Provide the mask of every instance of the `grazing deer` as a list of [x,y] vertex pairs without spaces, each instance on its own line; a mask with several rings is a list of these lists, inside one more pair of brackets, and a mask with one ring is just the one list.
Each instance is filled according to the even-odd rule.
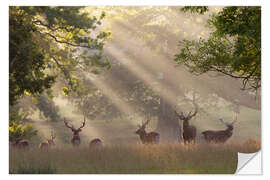
[[148,133],[145,131],[146,126],[150,121],[149,117],[148,120],[144,123],[141,125],[139,125],[139,128],[135,133],[139,135],[142,143],[145,144],[151,143],[152,144],[157,144],[159,143],[160,135],[160,134],[156,132],[152,132]]
[[89,148],[94,149],[100,150],[102,147],[102,141],[100,139],[96,138],[97,139],[92,139],[94,140],[90,141],[89,146]]
[[195,110],[193,114],[192,111],[189,112],[187,116],[186,117],[182,111],[180,114],[175,110],[174,111],[178,118],[183,121],[183,126],[182,130],[183,128],[182,136],[184,140],[185,145],[188,142],[192,142],[192,140],[195,144],[196,132],[196,127],[189,124],[189,122],[192,118],[193,117],[197,114],[198,110],[198,108],[196,104],[195,105]]
[[79,146],[81,141],[80,142],[80,138],[79,134],[82,130],[82,129],[85,125],[85,118],[84,116],[84,120],[81,126],[77,129],[74,128],[72,124],[70,127],[65,119],[64,118],[64,122],[66,126],[67,127],[71,129],[73,133],[73,138],[72,136],[71,142],[74,147],[78,147]]
[[29,148],[29,141],[27,140],[20,139],[16,139],[14,143],[12,143],[12,147],[25,150]]
[[44,142],[40,143],[39,148],[42,150],[48,150],[48,149],[53,147],[54,145],[55,147],[54,139],[56,138],[55,133],[54,135],[52,130],[51,132],[51,136],[49,140],[48,138],[46,142]]
[[233,126],[234,124],[237,120],[237,116],[235,116],[235,118],[233,122],[232,123],[228,123],[224,122],[222,118],[219,118],[219,120],[227,126],[227,128],[226,130],[222,130],[218,131],[209,130],[202,132],[206,141],[206,142],[211,143],[209,142],[220,143],[224,143],[232,136],[233,132]]
[[15,139],[12,143],[11,145],[12,147],[25,150],[29,148],[29,141],[24,139],[23,140],[24,134],[23,132],[19,137],[15,138]]

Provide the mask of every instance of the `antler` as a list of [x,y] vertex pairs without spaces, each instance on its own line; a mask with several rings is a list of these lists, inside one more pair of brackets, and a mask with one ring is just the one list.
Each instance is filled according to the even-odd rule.
[[229,124],[225,122],[224,122],[222,117],[219,117],[219,120],[227,126]]
[[198,105],[194,103],[195,107],[195,110],[193,114],[191,116],[191,112],[193,111],[190,111],[187,117],[189,118],[187,119],[190,119],[196,115],[198,111]]
[[79,129],[83,128],[85,125],[85,120],[86,122],[85,117],[84,115],[84,120],[81,126],[80,128],[79,126]]
[[52,130],[51,133],[51,138],[52,140],[56,138],[56,136],[53,132]]
[[232,125],[236,122],[238,118],[237,119],[237,115],[235,115],[234,121],[230,124]]
[[190,119],[196,115],[198,111],[198,106],[196,102],[196,94],[194,91],[193,95],[192,102],[195,107],[195,110],[193,114],[190,113],[193,111],[190,111],[187,117],[189,118],[187,119]]
[[145,127],[150,121],[150,116],[148,115],[149,116],[145,116],[147,117],[147,120],[144,124],[143,122],[141,127]]
[[64,122],[66,126],[67,127],[73,130],[74,130],[74,127],[73,126],[69,126],[65,118],[64,117]]

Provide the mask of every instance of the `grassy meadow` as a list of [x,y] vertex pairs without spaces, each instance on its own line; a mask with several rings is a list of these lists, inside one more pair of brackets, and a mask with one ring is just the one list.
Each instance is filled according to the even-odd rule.
[[[237,165],[237,152],[248,153],[257,152],[260,148],[260,121],[258,121],[259,112],[247,109],[240,115],[238,124],[236,124],[233,136],[224,144],[206,144],[202,141],[201,132],[207,129],[225,129],[224,125],[215,119],[196,119],[191,122],[197,127],[198,132],[196,144],[185,145],[181,143],[166,143],[163,141],[158,145],[144,145],[140,144],[139,136],[134,133],[137,129],[136,125],[140,121],[134,122],[131,120],[120,118],[107,122],[100,120],[88,120],[80,135],[82,142],[80,148],[72,148],[70,142],[72,136],[72,132],[64,126],[63,121],[52,122],[38,117],[38,115],[34,116],[33,125],[39,130],[38,135],[30,140],[30,149],[27,151],[18,150],[10,148],[9,161],[9,168],[10,174],[232,174],[236,171]],[[43,152],[38,149],[39,143],[49,137],[51,129],[55,132],[56,136],[55,142],[57,146],[48,152]],[[72,107],[68,105],[61,109],[61,113],[63,117],[68,117],[77,128],[81,123],[83,118],[72,111]],[[87,147],[91,139],[98,138],[102,139],[104,146],[101,151],[92,150]],[[147,128],[147,132],[155,129],[156,121],[152,121]]]
[[221,145],[211,144],[192,144],[186,145],[179,143],[162,143],[158,145],[143,145],[139,144],[129,145],[105,145],[102,150],[89,149],[86,145],[78,148],[73,148],[69,146],[64,146],[58,147],[47,152],[43,152],[36,148],[32,148],[26,151],[22,150],[10,149],[9,170],[11,174],[97,174],[179,174],[231,174],[235,172],[237,167],[237,152],[249,153],[258,151],[260,148],[260,141],[249,140],[242,144],[236,143],[230,143]]

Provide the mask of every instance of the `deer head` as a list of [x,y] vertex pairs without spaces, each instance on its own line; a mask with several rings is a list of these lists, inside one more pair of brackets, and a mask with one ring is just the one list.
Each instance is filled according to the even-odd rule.
[[219,117],[219,120],[224,124],[227,126],[227,130],[232,131],[234,127],[233,125],[235,124],[237,120],[237,116],[235,115],[233,119],[234,119],[232,123],[228,123],[223,121],[222,117]]
[[139,129],[134,133],[141,135],[139,134],[146,134],[146,130],[145,132],[146,125],[150,122],[150,118],[151,117],[147,116],[147,120],[144,124],[142,121],[142,125],[138,125]]
[[189,120],[191,120],[195,115],[196,117],[197,111],[198,113],[198,108],[197,104],[194,103],[195,107],[195,109],[193,113],[192,112],[191,110],[187,115],[184,115],[184,114],[181,110],[180,115],[175,109],[174,111],[177,116],[180,120],[184,121],[184,125],[189,125]]
[[85,118],[84,116],[84,120],[81,126],[78,128],[77,129],[73,127],[75,126],[72,125],[70,126],[64,117],[64,122],[66,126],[67,127],[71,129],[73,133],[73,137],[74,136],[80,135],[79,134],[82,130],[82,129],[85,125]]
[[56,136],[53,132],[52,130],[51,133],[50,139],[47,139],[47,143],[51,146],[54,146],[55,145],[54,140],[56,137]]

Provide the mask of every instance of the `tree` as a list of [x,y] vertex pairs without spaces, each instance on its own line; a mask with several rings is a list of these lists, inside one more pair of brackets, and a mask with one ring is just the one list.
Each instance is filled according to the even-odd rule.
[[9,140],[10,142],[14,142],[19,139],[21,140],[24,139],[30,139],[37,134],[37,132],[30,123],[25,123],[26,117],[27,119],[27,114],[23,112],[19,112],[15,111],[10,113],[9,133]]
[[[242,89],[245,90],[249,89],[258,90],[261,86],[261,7],[235,7],[225,7],[215,15],[214,13],[208,21],[208,26],[214,30],[207,40],[201,38],[199,41],[184,40],[180,41],[181,49],[179,54],[175,55],[175,61],[180,64],[183,64],[192,73],[198,75],[212,71],[224,74],[233,78],[242,79]],[[205,7],[185,7],[180,10],[185,11],[198,12],[202,14],[209,10]]]
[[[103,50],[104,40],[111,34],[108,32],[102,32],[98,30],[102,20],[106,16],[103,12],[99,17],[90,17],[88,13],[82,11],[84,7],[10,7],[9,10],[9,104],[11,109],[25,94],[32,96],[34,100],[45,92],[51,96],[52,90],[50,89],[56,81],[56,78],[63,79],[65,83],[63,89],[66,95],[72,92],[76,93],[84,89],[79,76],[80,71],[91,70],[95,73],[101,68],[110,66],[108,59],[103,59]],[[10,112],[10,138],[18,137],[20,133],[27,134],[29,133],[33,135],[30,125],[24,123],[24,119],[17,114],[20,112],[15,112],[17,118]]]
[[10,31],[9,36],[10,41],[9,46],[10,51],[9,54],[9,75],[10,105],[14,105],[24,94],[38,95],[51,87],[54,83],[58,75],[64,75],[68,86],[68,92],[78,89],[79,78],[76,76],[76,72],[80,67],[80,70],[88,70],[88,68],[93,66],[100,67],[109,66],[108,60],[103,61],[102,55],[104,40],[111,33],[103,32],[99,32],[97,28],[106,14],[102,13],[99,19],[95,17],[89,17],[87,13],[81,13],[82,7],[10,7],[9,22],[9,27]]
[[44,117],[46,118],[50,118],[51,121],[54,122],[58,121],[60,118],[59,111],[59,107],[55,105],[54,101],[46,96],[46,94],[42,94],[41,96],[37,98],[37,100],[36,107],[39,108],[40,114],[43,113]]

